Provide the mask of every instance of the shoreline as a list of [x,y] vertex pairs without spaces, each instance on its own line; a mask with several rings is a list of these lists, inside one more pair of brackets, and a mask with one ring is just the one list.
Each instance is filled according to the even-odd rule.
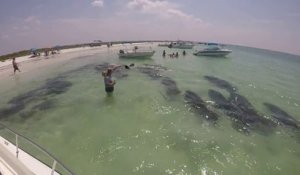
[[[20,57],[16,57],[16,61],[20,68],[21,72],[16,72],[16,75],[20,74],[23,72],[27,72],[41,65],[45,65],[46,66],[52,62],[67,60],[75,58],[79,56],[85,56],[85,55],[101,53],[106,51],[109,49],[115,51],[115,50],[122,49],[129,47],[133,47],[133,45],[141,46],[145,46],[145,47],[157,45],[163,42],[147,42],[143,43],[136,43],[128,44],[130,43],[122,44],[116,44],[112,46],[109,48],[105,45],[92,47],[89,46],[73,48],[64,49],[60,50],[58,54],[51,55],[45,56],[43,52],[40,56],[35,57],[30,59],[31,55],[22,56]],[[0,62],[0,78],[2,79],[9,76],[13,76],[13,74],[12,59],[9,59],[2,62]],[[22,67],[27,67],[26,71],[22,71]]]

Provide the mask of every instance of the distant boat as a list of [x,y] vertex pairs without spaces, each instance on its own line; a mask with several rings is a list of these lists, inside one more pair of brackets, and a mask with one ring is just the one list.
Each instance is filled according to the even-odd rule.
[[158,44],[158,46],[163,47],[167,47],[171,44],[167,43],[162,43],[164,44]]
[[232,51],[232,50],[221,48],[220,48],[218,44],[207,44],[210,46],[202,50],[194,52],[193,54],[197,56],[208,56],[223,57],[231,53]]
[[150,50],[143,50],[145,51],[138,50],[138,47],[136,46],[135,45],[134,49],[130,50],[125,50],[127,51],[121,50],[120,49],[118,56],[119,54],[119,58],[148,58],[153,56],[155,52],[156,51]]
[[194,45],[192,43],[183,41],[176,41],[178,42],[173,42],[167,47],[171,48],[184,49],[192,49]]

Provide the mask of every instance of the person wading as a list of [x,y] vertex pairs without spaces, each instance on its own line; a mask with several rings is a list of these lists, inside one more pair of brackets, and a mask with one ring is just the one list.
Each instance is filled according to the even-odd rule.
[[12,60],[13,70],[14,68],[14,75],[17,70],[20,72],[21,72],[18,67],[18,66],[16,62],[14,57]]
[[102,72],[102,76],[104,77],[105,91],[108,93],[112,93],[114,90],[114,86],[116,83],[116,81],[112,79],[112,75],[113,71],[114,71],[118,68],[122,66],[120,65],[116,66],[111,67],[113,68],[108,68],[107,70]]

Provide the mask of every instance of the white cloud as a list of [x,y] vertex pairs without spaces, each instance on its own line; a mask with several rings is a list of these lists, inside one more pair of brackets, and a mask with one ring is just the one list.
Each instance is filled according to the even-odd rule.
[[93,7],[97,7],[102,8],[104,5],[104,1],[102,0],[93,0],[95,1],[91,2],[91,4]]
[[128,8],[138,10],[143,13],[154,14],[164,18],[173,18],[178,19],[191,20],[197,22],[202,22],[202,20],[201,19],[194,16],[186,13],[176,8],[176,5],[165,0],[161,1],[162,0],[130,0],[127,5]]
[[41,22],[38,18],[39,17],[34,16],[30,16],[24,19],[25,24],[26,23],[28,23],[35,24],[33,23],[38,24],[42,23]]

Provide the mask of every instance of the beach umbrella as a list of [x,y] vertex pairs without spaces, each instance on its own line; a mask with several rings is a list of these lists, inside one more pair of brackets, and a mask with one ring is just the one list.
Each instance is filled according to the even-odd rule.
[[35,53],[36,53],[37,49],[35,48],[31,48],[30,50],[32,54]]

